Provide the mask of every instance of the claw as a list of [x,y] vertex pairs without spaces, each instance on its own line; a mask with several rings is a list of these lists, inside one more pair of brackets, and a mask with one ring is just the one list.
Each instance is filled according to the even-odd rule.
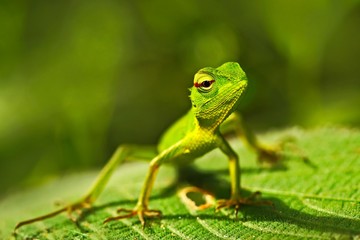
[[243,205],[262,206],[273,206],[273,202],[264,200],[260,201],[255,200],[258,199],[261,194],[259,191],[255,192],[250,196],[245,198],[241,198],[223,199],[218,200],[217,203],[215,210],[218,211],[222,208],[226,208],[233,207],[235,208],[235,214],[236,218],[237,218],[239,210],[242,204]]
[[68,205],[56,211],[31,219],[20,222],[15,226],[14,231],[23,226],[26,225],[43,220],[53,217],[63,212],[67,212],[67,214],[69,218],[72,222],[76,222],[78,220],[71,214],[75,211],[79,216],[82,213],[82,209],[89,208],[91,207],[91,202],[92,202],[90,198],[85,198],[85,199],[73,204]]
[[126,209],[121,208],[117,210],[117,213],[121,213],[122,212],[126,213],[125,215],[121,215],[113,217],[110,217],[104,220],[103,222],[104,224],[109,222],[112,221],[133,217],[133,216],[138,215],[138,217],[140,221],[143,228],[144,228],[145,224],[145,217],[151,218],[156,217],[160,217],[161,215],[161,211],[157,210],[151,210],[144,208],[138,207],[132,210]]
[[279,162],[282,157],[281,150],[281,148],[276,146],[271,146],[273,147],[262,145],[260,146],[259,146],[257,150],[258,154],[258,161],[261,163],[268,163],[272,165],[273,165]]
[[258,160],[259,163],[267,163],[271,165],[274,165],[278,163],[285,158],[290,156],[295,157],[300,159],[306,164],[312,167],[316,168],[317,167],[313,164],[311,162],[307,155],[294,143],[295,139],[291,138],[285,138],[279,141],[279,143],[272,145],[270,145],[259,143],[255,148],[257,152]]
[[161,211],[157,210],[146,210],[148,211],[144,212],[144,215],[148,217],[157,217],[161,216],[162,212],[161,214]]
[[39,221],[49,218],[50,218],[59,214],[67,210],[65,209],[67,208],[63,208],[61,209],[53,212],[42,216],[27,220],[17,223],[14,229],[14,231],[15,231],[22,226],[26,225]]
[[138,213],[135,211],[131,211],[131,212],[127,214],[114,217],[110,217],[104,220],[103,223],[103,224],[107,223],[111,221],[119,220],[120,219],[129,218],[134,216]]
[[134,211],[132,210],[122,208],[118,208],[120,209],[117,209],[117,213],[125,212],[127,213],[131,213]]

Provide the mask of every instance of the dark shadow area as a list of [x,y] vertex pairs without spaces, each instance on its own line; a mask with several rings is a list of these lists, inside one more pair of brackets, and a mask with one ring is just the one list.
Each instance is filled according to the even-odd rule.
[[295,224],[300,227],[306,229],[311,229],[322,232],[328,232],[342,234],[360,234],[360,221],[336,216],[317,216],[299,211],[290,207],[278,198],[271,197],[265,199],[272,201],[274,205],[274,208],[263,208],[263,211],[257,211],[257,209],[249,207],[244,207],[242,210],[246,217],[246,221],[265,221],[274,222],[272,221],[285,222],[291,224]]
[[[294,224],[304,229],[313,230],[324,233],[328,232],[333,234],[354,235],[360,234],[360,221],[341,217],[323,216],[316,216],[298,211],[289,207],[280,199],[271,197],[265,199],[270,201],[274,204],[274,208],[264,206],[260,207],[256,206],[244,206],[240,211],[242,216],[235,219],[230,224],[235,224],[237,220],[240,224],[247,221],[260,222],[274,222]],[[193,219],[195,222],[197,217],[198,218],[209,220],[229,221],[229,216],[221,215],[215,211],[213,215],[200,213],[195,216],[189,214],[175,215],[168,215],[161,217],[164,219],[177,221],[179,218],[186,219]]]
[[[197,168],[193,166],[188,166],[177,169],[178,182],[174,183],[179,185],[184,184],[198,187],[214,194],[218,198],[228,198],[230,193],[230,182],[223,178],[229,176],[229,169],[227,168],[209,171],[204,171]],[[279,171],[285,171],[286,169],[285,167],[263,168],[253,168],[241,168],[241,174],[257,174],[264,171],[268,171],[272,172]],[[245,193],[245,196],[250,195],[249,193]]]

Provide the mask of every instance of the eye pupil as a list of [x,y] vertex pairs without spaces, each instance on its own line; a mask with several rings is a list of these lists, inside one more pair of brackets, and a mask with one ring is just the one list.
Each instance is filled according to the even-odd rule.
[[202,87],[203,87],[207,88],[211,86],[211,82],[206,80],[207,81],[203,81],[202,83]]
[[212,88],[212,86],[215,81],[216,80],[204,80],[202,81],[194,82],[194,87],[199,88],[199,90],[208,91]]

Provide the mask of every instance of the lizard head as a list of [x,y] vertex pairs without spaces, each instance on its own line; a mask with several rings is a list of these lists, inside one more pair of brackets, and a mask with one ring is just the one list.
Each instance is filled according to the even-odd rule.
[[191,89],[191,94],[190,96],[192,104],[192,110],[200,125],[207,126],[211,126],[215,127],[220,125],[237,107],[241,96],[247,85],[247,78],[245,73],[237,62],[228,62],[217,68],[206,67],[200,70],[195,74],[194,81],[194,85]]

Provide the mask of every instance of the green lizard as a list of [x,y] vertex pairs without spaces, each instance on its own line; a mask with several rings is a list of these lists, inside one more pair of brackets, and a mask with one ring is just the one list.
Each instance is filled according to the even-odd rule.
[[145,226],[145,218],[160,216],[161,212],[157,210],[151,210],[148,206],[150,194],[158,171],[162,164],[171,164],[178,166],[191,163],[192,161],[216,148],[220,149],[228,158],[231,184],[231,195],[229,199],[218,200],[216,209],[227,207],[235,207],[236,214],[241,204],[251,204],[251,199],[241,197],[240,192],[240,170],[239,159],[237,155],[223,136],[223,134],[234,131],[252,148],[257,152],[259,161],[275,162],[279,158],[278,149],[265,147],[258,142],[256,138],[247,128],[243,127],[240,116],[234,112],[238,106],[240,98],[247,86],[247,76],[238,63],[228,62],[217,68],[206,67],[195,73],[194,82],[190,95],[192,106],[191,110],[169,128],[162,137],[156,149],[149,149],[145,147],[123,145],[118,148],[109,161],[101,171],[86,195],[78,201],[51,213],[25,221],[20,222],[16,225],[15,230],[21,226],[52,217],[62,212],[68,212],[69,216],[75,211],[90,207],[101,193],[117,165],[129,159],[143,157],[146,152],[154,152],[137,204],[133,210],[119,209],[123,214],[115,217],[111,217],[105,220],[106,222],[118,219],[127,218],[137,215],[142,225]]

